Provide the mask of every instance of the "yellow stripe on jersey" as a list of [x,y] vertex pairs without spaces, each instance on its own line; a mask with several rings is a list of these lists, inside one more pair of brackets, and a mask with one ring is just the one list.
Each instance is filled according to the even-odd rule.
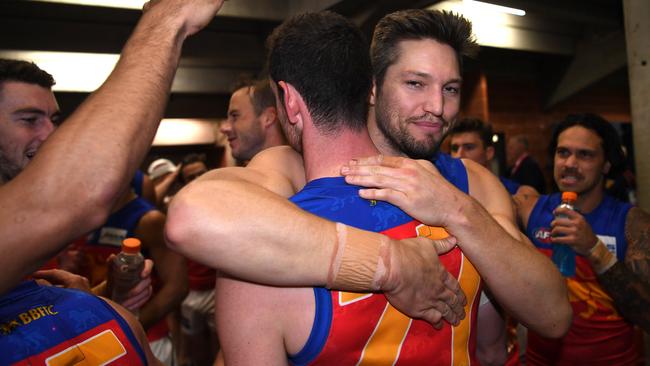
[[370,293],[357,293],[343,292],[339,292],[339,305],[341,306],[345,306],[372,296],[374,294]]
[[467,298],[467,303],[464,308],[466,316],[458,325],[452,328],[453,358],[451,364],[461,366],[470,364],[469,347],[470,332],[474,330],[471,328],[472,318],[471,314],[472,306],[477,297],[480,284],[480,276],[474,266],[463,254],[460,272],[458,279],[461,287]]
[[434,227],[422,224],[421,224],[416,227],[418,237],[426,237],[432,240],[437,240],[446,238],[450,236],[448,232],[444,228],[440,227]]
[[390,365],[394,364],[400,353],[404,340],[413,320],[407,317],[387,303],[383,313],[374,331],[363,350],[359,361],[356,365],[377,365],[379,364]]
[[106,364],[126,354],[126,350],[120,341],[110,329],[105,331],[93,337],[71,347],[47,359],[45,363],[49,366],[64,366],[68,365],[83,366],[93,366]]

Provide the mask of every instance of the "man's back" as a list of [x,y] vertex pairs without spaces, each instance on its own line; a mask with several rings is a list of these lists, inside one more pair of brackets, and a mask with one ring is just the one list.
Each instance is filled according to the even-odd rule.
[[[446,324],[442,330],[436,330],[425,321],[409,319],[389,305],[382,294],[358,294],[330,291],[322,288],[308,289],[272,288],[221,279],[217,288],[223,296],[217,296],[219,333],[233,335],[224,340],[223,346],[227,362],[242,363],[257,363],[270,360],[263,355],[274,355],[277,362],[286,362],[287,354],[293,354],[291,361],[296,364],[348,364],[376,360],[384,364],[392,364],[399,358],[399,364],[420,364],[433,361],[450,364],[453,360],[463,360],[474,363],[475,335],[474,328],[478,301],[474,301],[481,280],[471,263],[456,248],[439,259],[450,273],[460,279],[461,285],[468,298],[467,317],[457,328]],[[439,239],[442,230],[421,225],[396,207],[384,202],[363,200],[358,193],[359,187],[346,184],[343,177],[314,179],[291,200],[302,208],[319,216],[363,229],[377,231],[398,239],[420,235]],[[436,160],[441,171],[450,175],[450,180],[464,190],[468,189],[466,176],[455,170],[463,165],[444,158]],[[251,337],[250,329],[262,329],[266,333]],[[247,346],[245,351],[240,350],[243,343]]]
[[80,291],[47,286],[40,286],[32,281],[23,283],[0,299],[0,323],[2,327],[2,337],[0,337],[0,350],[3,355],[3,364],[41,364],[62,365],[85,360],[91,364],[104,364],[113,361],[120,364],[139,365],[146,365],[146,355],[141,348],[136,337],[125,320],[106,302],[96,297]]

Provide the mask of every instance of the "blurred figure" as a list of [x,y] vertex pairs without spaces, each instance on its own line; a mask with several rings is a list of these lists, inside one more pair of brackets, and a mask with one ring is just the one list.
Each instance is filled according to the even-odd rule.
[[568,245],[575,252],[576,274],[566,278],[569,291],[569,299],[573,309],[573,321],[568,333],[561,339],[548,339],[529,329],[526,355],[527,365],[643,365],[642,338],[635,325],[650,331],[650,214],[641,209],[615,199],[605,194],[605,179],[621,173],[624,167],[624,156],[616,129],[600,116],[588,113],[568,116],[556,126],[551,139],[550,151],[553,155],[554,181],[562,192],[577,192],[576,211],[557,207],[560,202],[560,193],[536,197],[516,195],[515,199],[520,220],[526,228],[526,233],[541,252],[550,257],[554,245]]
[[136,195],[145,199],[151,203],[156,205],[156,197],[155,188],[151,180],[148,175],[144,174],[141,170],[138,169],[135,174],[131,182],[131,186],[133,189]]
[[529,155],[528,150],[529,145],[526,137],[522,135],[517,135],[509,139],[507,144],[506,151],[507,164],[508,168],[508,173],[506,177],[520,184],[531,186],[540,193],[546,193],[546,182],[542,171],[537,162]]
[[[494,144],[492,140],[493,132],[491,126],[476,118],[466,118],[457,122],[449,132],[451,155],[456,158],[462,158],[472,160],[489,169],[495,154]],[[498,176],[501,182],[512,196],[520,189],[524,189],[528,193],[533,194],[537,193],[533,187],[520,184],[502,176]]]
[[228,111],[228,118],[221,123],[220,130],[227,138],[234,158],[243,165],[260,151],[269,147],[287,144],[278,119],[274,96],[267,80],[258,81],[242,81],[235,89],[231,96]]
[[186,266],[184,258],[166,247],[163,236],[165,215],[146,200],[136,195],[130,187],[122,196],[105,224],[90,234],[80,249],[84,254],[84,266],[80,274],[88,277],[92,286],[105,278],[110,267],[106,260],[110,255],[119,253],[122,241],[130,236],[140,239],[144,256],[153,260],[155,264],[153,282],[154,290],[153,297],[139,310],[139,319],[146,331],[154,355],[166,365],[172,365],[173,349],[166,320],[166,316],[179,306],[187,293],[187,281]]
[[190,154],[185,156],[183,160],[180,168],[180,172],[181,178],[184,184],[188,184],[195,179],[207,172],[207,166],[205,162],[205,156],[198,154]]
[[156,198],[154,204],[165,213],[175,190],[174,186],[180,173],[180,167],[176,166],[172,161],[163,158],[153,161],[148,168],[148,175],[153,184]]

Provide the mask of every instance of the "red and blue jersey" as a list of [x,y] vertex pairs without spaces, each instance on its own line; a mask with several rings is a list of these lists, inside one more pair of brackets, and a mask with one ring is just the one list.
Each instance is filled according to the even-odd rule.
[[26,281],[0,299],[0,365],[49,365],[53,366],[79,364],[98,365],[147,365],[146,358],[135,336],[126,322],[112,307],[98,297],[80,291],[48,286],[39,286],[33,281]]
[[[477,364],[474,354],[476,314],[479,300],[481,281],[477,271],[457,247],[439,258],[442,263],[453,276],[457,277],[469,301],[465,310],[468,315],[456,328],[446,324],[439,331],[424,321],[410,318],[402,314],[390,305],[383,294],[366,294],[331,291],[321,288],[315,288],[315,319],[309,339],[301,351],[290,357],[290,362],[297,365],[376,364],[401,365],[464,365]],[[364,200],[358,194],[359,187],[346,184],[343,178],[322,178],[310,182],[292,200],[302,208],[319,216],[366,230],[380,232],[397,239],[413,237],[418,235],[439,238],[447,235],[443,229],[426,226],[413,219],[398,208],[385,202]],[[461,161],[444,156],[436,160],[438,168],[449,180],[467,193],[467,175]],[[449,169],[458,173],[449,178]]]
[[[642,351],[640,334],[631,323],[627,322],[617,310],[612,299],[598,283],[597,277],[586,258],[576,254],[576,275],[566,278],[570,302],[573,309],[573,320],[567,335],[560,339],[547,339],[530,331],[526,353],[527,363],[533,365],[636,365],[642,362]],[[593,231],[619,261],[624,261],[627,246],[624,232],[626,217],[632,205],[618,201],[606,195],[602,202],[592,212],[583,214]],[[562,195],[558,194],[540,196],[530,215],[526,231],[527,235],[540,251],[550,257],[552,252],[551,229],[550,223],[554,219],[553,211],[560,203]]]

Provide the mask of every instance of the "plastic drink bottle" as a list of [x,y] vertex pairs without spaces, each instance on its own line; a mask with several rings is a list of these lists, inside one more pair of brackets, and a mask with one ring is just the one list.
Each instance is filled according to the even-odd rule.
[[[567,277],[571,277],[575,275],[576,267],[576,254],[572,248],[568,245],[562,244],[553,244],[551,258],[553,262],[557,267],[563,276]],[[577,194],[574,192],[562,192],[562,201],[558,208],[562,207],[575,210],[574,204],[577,199]],[[556,215],[556,218],[566,218],[566,215]]]
[[121,303],[128,298],[127,294],[133,287],[139,283],[140,279],[140,275],[144,266],[144,258],[140,252],[141,244],[140,240],[133,238],[128,238],[123,240],[121,252],[113,259],[112,266],[112,275],[111,279],[112,284],[111,299],[117,303]]

